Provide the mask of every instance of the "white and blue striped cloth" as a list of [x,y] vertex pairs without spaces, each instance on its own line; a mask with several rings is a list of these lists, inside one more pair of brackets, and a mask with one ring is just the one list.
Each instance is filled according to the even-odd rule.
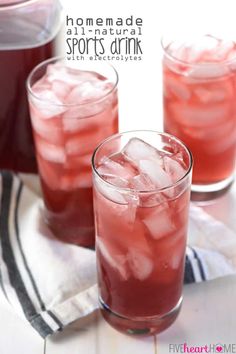
[[[0,214],[0,283],[3,295],[12,306],[14,310],[31,324],[40,335],[44,338],[63,328],[72,322],[93,312],[98,308],[98,300],[96,280],[95,252],[91,250],[63,243],[54,238],[42,220],[40,211],[43,201],[23,183],[20,178],[3,170],[0,175],[0,193],[1,197]],[[219,222],[213,219],[200,208],[191,205],[190,212],[190,232],[195,240],[195,245],[187,248],[185,275],[185,283],[199,282],[234,273],[236,268],[236,245],[236,235]],[[227,241],[225,245],[222,241],[222,234]],[[220,231],[217,235],[216,230]]]

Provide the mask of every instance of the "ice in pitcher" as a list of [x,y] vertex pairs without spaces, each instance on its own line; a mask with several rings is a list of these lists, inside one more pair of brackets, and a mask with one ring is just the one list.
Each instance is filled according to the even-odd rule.
[[49,64],[43,77],[34,84],[32,89],[34,93],[30,98],[30,108],[37,154],[37,159],[41,178],[45,204],[47,209],[46,216],[48,224],[57,236],[66,241],[85,245],[92,245],[94,241],[94,231],[92,195],[91,157],[93,151],[100,141],[118,131],[118,113],[117,90],[109,79],[96,72],[80,70],[66,66],[63,62]]
[[131,138],[120,152],[107,157],[103,157],[97,167],[97,171],[102,179],[95,178],[95,187],[94,196],[97,227],[97,247],[99,283],[102,301],[117,314],[130,318],[134,316],[151,316],[168,312],[176,305],[181,295],[185,251],[189,194],[189,185],[179,187],[179,184],[187,173],[188,169],[182,152],[174,148],[162,152],[140,138]]
[[194,159],[193,184],[213,184],[224,180],[231,176],[235,166],[236,136],[236,108],[235,104],[236,90],[236,44],[229,40],[223,40],[207,34],[194,41],[187,41],[171,42],[165,49],[166,54],[163,61],[164,97],[164,121],[165,131],[179,137],[192,151]]

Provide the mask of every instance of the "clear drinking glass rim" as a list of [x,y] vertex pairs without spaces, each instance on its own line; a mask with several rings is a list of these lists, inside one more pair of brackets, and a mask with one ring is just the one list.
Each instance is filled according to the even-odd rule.
[[108,66],[114,71],[116,79],[114,84],[110,90],[104,95],[98,98],[99,99],[92,100],[88,102],[82,103],[69,103],[71,104],[65,103],[59,104],[49,100],[43,98],[34,93],[33,88],[32,90],[31,80],[36,71],[45,65],[47,65],[51,63],[51,62],[65,60],[67,56],[56,56],[51,58],[50,58],[41,62],[36,66],[33,69],[30,73],[26,81],[26,86],[29,93],[35,98],[40,101],[46,102],[54,106],[63,107],[82,107],[96,103],[102,102],[107,97],[115,90],[118,84],[119,78],[117,70],[110,63],[104,62],[103,63]]
[[[92,156],[92,169],[93,171],[99,178],[104,183],[111,187],[121,191],[133,193],[136,192],[140,194],[150,194],[155,193],[164,192],[179,185],[189,174],[191,172],[193,164],[193,157],[191,152],[189,149],[181,140],[174,136],[170,134],[164,132],[160,132],[153,130],[144,130],[140,129],[142,130],[135,130],[127,131],[111,135],[100,143],[95,149]],[[132,133],[143,133],[141,132],[148,133],[154,133],[159,136],[164,136],[171,139],[176,141],[179,144],[187,151],[189,158],[189,166],[185,174],[175,182],[165,187],[152,189],[153,190],[141,190],[129,188],[121,187],[115,185],[106,180],[100,175],[95,166],[95,159],[96,155],[100,148],[104,145],[111,140],[112,140],[119,136]]]
[[[180,59],[169,53],[168,53],[167,49],[164,45],[165,36],[162,36],[161,39],[161,46],[165,56],[169,59],[173,61],[173,60],[181,64],[186,65],[190,67],[203,67],[220,66],[225,66],[230,65],[230,64],[235,62],[236,60],[236,55],[235,53],[235,57],[231,58],[232,59],[225,60],[218,62],[209,62],[203,63],[205,62],[194,63],[190,63],[186,61]],[[232,44],[233,42],[236,46],[236,42],[232,40]],[[206,34],[204,35],[208,35],[210,34]],[[171,41],[174,42],[175,40]]]

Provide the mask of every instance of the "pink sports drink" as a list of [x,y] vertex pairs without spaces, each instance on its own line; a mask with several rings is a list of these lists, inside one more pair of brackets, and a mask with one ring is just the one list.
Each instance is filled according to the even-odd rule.
[[163,42],[165,52],[163,61],[164,93],[164,123],[165,131],[175,135],[185,142],[192,152],[194,158],[193,181],[194,186],[193,191],[215,191],[224,189],[231,183],[235,165],[236,141],[236,107],[235,103],[236,93],[236,44],[231,41],[221,40],[210,35],[206,35],[194,41],[185,41]]
[[53,59],[43,63],[36,67],[29,78],[28,82],[30,109],[38,164],[45,205],[45,215],[46,221],[56,237],[68,242],[88,246],[94,246],[94,227],[92,193],[92,184],[91,161],[92,153],[100,141],[118,131],[117,74],[113,68],[104,64],[97,68],[99,72],[82,66],[81,69],[73,68],[62,60]]
[[167,134],[163,134],[147,131],[135,131],[113,136],[100,145],[93,156],[94,194],[94,206],[95,214],[98,279],[100,294],[100,304],[104,318],[113,326],[119,330],[127,333],[145,335],[156,333],[165,329],[174,321],[179,312],[182,300],[182,289],[186,242],[191,179],[191,155],[186,147],[177,139]]

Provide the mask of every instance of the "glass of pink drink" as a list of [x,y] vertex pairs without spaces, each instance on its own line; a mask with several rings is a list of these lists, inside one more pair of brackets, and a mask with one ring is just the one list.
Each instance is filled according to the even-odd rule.
[[94,65],[90,63],[77,63],[75,67],[62,59],[54,58],[40,64],[33,70],[28,79],[28,96],[39,170],[45,206],[44,215],[47,223],[56,236],[64,241],[86,246],[94,246],[94,231],[91,159],[95,147],[105,138],[118,131],[118,122],[117,73],[112,66],[102,63]]
[[214,195],[210,192],[225,191],[232,181],[235,166],[236,148],[236,107],[235,103],[236,95],[236,43],[228,40],[222,40],[208,35],[189,41],[179,41],[163,40],[164,53],[163,64],[164,96],[164,125],[165,131],[178,137],[185,142],[192,152],[194,158],[193,181],[192,190],[196,192],[207,192],[208,198]]
[[100,306],[104,317],[112,326],[121,331],[129,334],[146,335],[160,332],[172,324],[179,312],[182,300],[182,289],[186,242],[190,193],[192,164],[191,153],[181,141],[171,135],[149,131],[135,131],[111,136],[99,145],[93,156],[93,175],[97,262]]

